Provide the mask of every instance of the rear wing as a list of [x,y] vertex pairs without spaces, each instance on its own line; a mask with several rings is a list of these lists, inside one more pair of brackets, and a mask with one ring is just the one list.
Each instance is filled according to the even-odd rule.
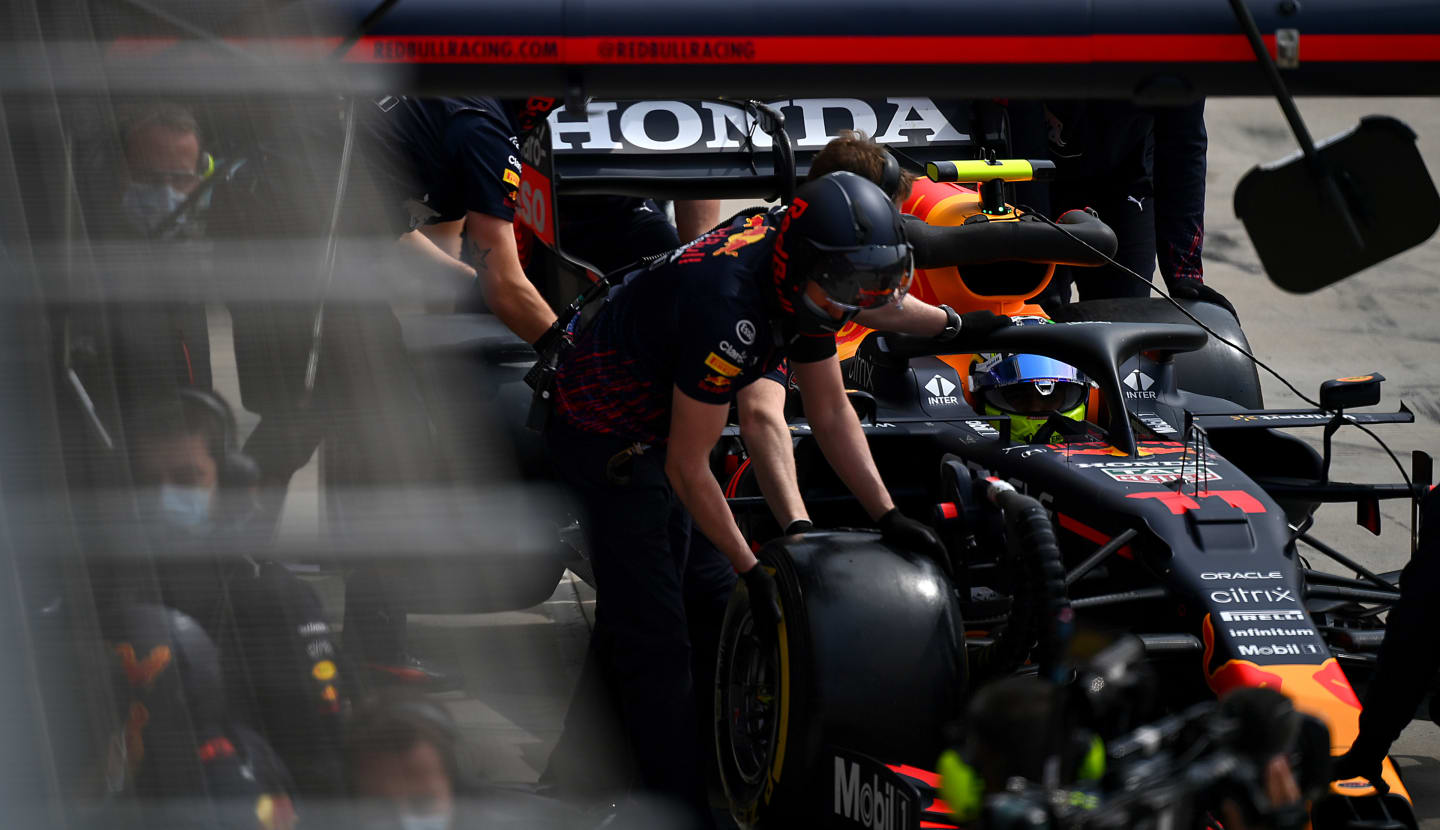
[[[522,149],[523,171],[516,218],[549,247],[560,250],[555,211],[558,196],[608,194],[667,199],[739,198],[768,199],[778,192],[770,139],[738,100],[592,100],[582,112],[560,108],[528,136]],[[843,130],[860,130],[898,153],[902,164],[921,174],[926,163],[974,156],[976,143],[970,137],[971,109],[968,101],[938,101],[932,98],[895,96],[882,98],[819,98],[779,100],[769,104],[783,113],[795,152],[796,176],[805,177],[816,154]]]

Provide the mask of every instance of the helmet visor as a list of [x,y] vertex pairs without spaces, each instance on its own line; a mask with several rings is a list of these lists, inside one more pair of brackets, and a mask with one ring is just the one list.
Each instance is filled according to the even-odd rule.
[[997,355],[991,354],[974,367],[977,388],[1003,385],[1032,380],[1046,380],[1080,382],[1088,382],[1076,367],[1045,356],[1030,354],[1017,354]]
[[830,302],[850,312],[880,307],[903,298],[908,291],[913,277],[913,251],[909,244],[859,246],[850,248],[835,248],[815,243],[820,256],[810,277],[823,290]]
[[1085,402],[1089,389],[1088,381],[1075,367],[1047,357],[1029,354],[994,356],[978,365],[972,377],[974,391],[981,393],[986,402],[1007,413],[1028,414],[1069,411]]
[[1028,415],[1068,411],[1084,403],[1088,393],[1088,387],[1079,383],[1047,380],[1037,380],[1021,382],[994,388],[984,393],[985,401],[1007,413]]

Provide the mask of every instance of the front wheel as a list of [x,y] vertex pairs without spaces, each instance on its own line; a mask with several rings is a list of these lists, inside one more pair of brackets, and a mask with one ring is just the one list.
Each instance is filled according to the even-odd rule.
[[816,815],[828,815],[833,806],[836,758],[861,755],[881,763],[931,768],[943,746],[942,727],[960,714],[966,689],[966,655],[960,607],[950,581],[930,559],[891,548],[874,532],[830,531],[777,539],[759,552],[760,563],[776,577],[784,619],[773,640],[758,636],[744,582],[735,589],[722,626],[714,692],[714,726],[719,770],[732,813],[743,826],[811,826]]
[[805,679],[794,674],[793,646],[788,626],[782,621],[774,641],[758,636],[747,589],[743,581],[738,583],[723,621],[718,655],[714,695],[715,737],[720,776],[733,816],[743,826],[750,827],[796,813],[786,809],[786,789],[776,787],[784,777],[786,740],[789,734],[795,682]]

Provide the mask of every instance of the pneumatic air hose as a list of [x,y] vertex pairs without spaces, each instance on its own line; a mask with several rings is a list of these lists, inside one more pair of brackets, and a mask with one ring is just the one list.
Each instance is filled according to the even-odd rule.
[[1064,568],[1048,511],[1035,499],[1018,493],[1007,483],[994,478],[987,480],[986,497],[1002,511],[1009,551],[1019,567],[1009,624],[994,643],[971,657],[970,666],[976,680],[980,682],[1010,673],[1020,666],[1038,641],[1035,660],[1043,677],[1048,677],[1064,654],[1062,626],[1069,621],[1069,604],[1064,583]]

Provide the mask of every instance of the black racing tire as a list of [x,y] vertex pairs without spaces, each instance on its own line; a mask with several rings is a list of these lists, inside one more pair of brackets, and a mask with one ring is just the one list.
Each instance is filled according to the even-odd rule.
[[[1247,409],[1263,409],[1263,400],[1257,368],[1250,360],[1212,336],[1204,347],[1195,351],[1176,354],[1175,361],[1178,383],[1183,391],[1229,400]],[[1150,323],[1193,323],[1163,297],[1148,298],[1121,298],[1083,301],[1056,307],[1051,317],[1058,322],[1100,321]],[[1180,304],[1222,337],[1250,352],[1250,347],[1237,319],[1221,306],[1197,300],[1177,300]]]
[[744,581],[738,584],[724,618],[717,661],[714,720],[718,764],[731,812],[743,826],[805,826],[829,812],[834,763],[826,749],[838,747],[889,763],[906,763],[931,768],[943,747],[943,726],[960,715],[968,681],[960,607],[949,581],[931,560],[892,549],[874,532],[828,530],[774,540],[758,553],[762,565],[774,571],[785,620],[771,649],[755,633]]

